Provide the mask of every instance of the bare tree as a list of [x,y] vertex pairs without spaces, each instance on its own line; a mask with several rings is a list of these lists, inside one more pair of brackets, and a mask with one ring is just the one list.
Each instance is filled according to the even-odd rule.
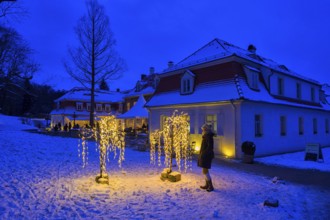
[[64,65],[68,73],[76,80],[86,88],[90,89],[91,97],[90,125],[94,127],[95,90],[95,86],[101,82],[101,80],[115,80],[122,76],[123,68],[123,62],[114,49],[115,42],[110,27],[109,19],[105,12],[104,7],[99,4],[97,0],[89,0],[87,3],[87,13],[79,19],[75,31],[78,39],[79,47],[70,47],[68,52],[72,62],[70,64],[65,60]]
[[28,14],[28,13],[26,9],[21,3],[21,1],[13,0],[0,0],[0,18],[2,18],[6,17],[6,19],[15,19],[19,18]]
[[4,27],[0,25],[0,95],[0,107],[4,112],[4,109],[9,107],[7,102],[7,98],[20,97],[26,92],[23,86],[25,80],[29,80],[33,78],[34,73],[38,71],[39,66],[32,58],[33,50],[29,46],[27,42],[12,28]]

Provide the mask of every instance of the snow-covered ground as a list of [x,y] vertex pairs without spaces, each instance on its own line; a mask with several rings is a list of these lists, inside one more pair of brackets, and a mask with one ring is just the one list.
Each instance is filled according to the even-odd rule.
[[[272,179],[243,172],[219,165],[213,165],[211,172],[216,190],[209,193],[198,188],[203,182],[200,168],[196,167],[193,160],[193,170],[182,174],[182,181],[175,183],[160,180],[160,173],[162,168],[150,165],[149,152],[141,152],[126,148],[126,159],[121,170],[113,159],[108,167],[110,178],[110,185],[97,185],[94,180],[98,172],[98,157],[93,145],[89,146],[90,153],[88,166],[83,169],[81,160],[78,156],[78,139],[55,137],[21,131],[30,127],[21,124],[17,118],[0,115],[0,219],[148,219],[208,219],[212,218],[229,219],[329,219],[330,213],[330,190],[315,188],[283,182],[272,183]],[[264,206],[264,201],[269,198],[277,199],[280,206],[276,208]],[[328,149],[324,149],[325,163],[312,163],[322,167],[329,167],[330,154]],[[283,155],[281,161],[290,161],[292,157]],[[261,158],[265,163],[271,159]]]

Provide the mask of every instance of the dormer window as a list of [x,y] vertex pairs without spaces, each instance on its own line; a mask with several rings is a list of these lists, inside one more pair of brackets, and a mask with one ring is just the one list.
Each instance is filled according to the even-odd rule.
[[194,84],[194,80],[195,76],[191,71],[187,70],[183,75],[181,79],[181,94],[191,94],[193,92]]
[[259,76],[260,70],[256,68],[246,65],[244,67],[247,78],[248,84],[251,89],[255,90],[259,90],[258,84],[259,82]]
[[283,78],[278,78],[278,95],[283,96],[284,94],[284,82]]

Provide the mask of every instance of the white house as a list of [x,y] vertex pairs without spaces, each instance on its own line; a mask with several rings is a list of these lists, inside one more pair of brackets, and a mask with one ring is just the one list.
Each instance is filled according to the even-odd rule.
[[[76,123],[81,126],[88,125],[91,106],[90,101],[90,90],[83,88],[73,88],[67,93],[61,97],[55,100],[55,109],[51,111],[51,127],[59,123],[63,126],[70,123],[73,127]],[[123,95],[120,91],[113,92],[102,90],[95,90],[95,116],[105,116],[110,114],[121,114],[123,111]]]
[[246,50],[216,38],[177,64],[169,67],[160,76],[160,82],[154,94],[146,104],[149,111],[149,127],[151,131],[162,128],[162,121],[176,109],[188,113],[190,118],[190,124],[191,142],[195,142],[197,147],[201,144],[201,126],[205,123],[212,124],[217,136],[215,140],[215,154],[238,158],[242,157],[241,144],[245,141],[252,141],[257,145],[255,156],[262,156],[302,150],[307,143],[318,143],[322,146],[330,145],[330,136],[329,132],[330,114],[329,96],[324,93],[325,87],[315,80],[304,77],[293,72],[286,67],[266,58],[262,57],[256,53],[256,48],[252,45]]

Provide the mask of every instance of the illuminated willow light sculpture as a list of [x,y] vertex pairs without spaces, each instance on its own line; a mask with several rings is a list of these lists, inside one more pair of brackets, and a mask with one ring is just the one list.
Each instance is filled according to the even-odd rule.
[[156,130],[150,133],[150,142],[151,148],[150,153],[151,163],[155,165],[156,157],[155,158],[156,150],[156,146],[158,153],[158,165],[161,166],[161,139],[163,139],[164,145],[163,147],[165,155],[165,165],[169,170],[169,172],[172,172],[173,162],[173,157],[175,154],[176,163],[178,167],[179,171],[181,171],[182,159],[185,172],[190,167],[191,169],[191,159],[192,161],[191,151],[189,143],[189,138],[190,134],[189,127],[190,127],[188,114],[181,112],[179,115],[177,110],[175,110],[172,115],[165,120],[163,124],[163,130]]
[[125,134],[122,125],[118,119],[114,115],[110,115],[101,118],[93,129],[82,129],[80,133],[81,139],[79,146],[82,148],[81,154],[79,150],[79,156],[81,155],[83,162],[84,168],[88,162],[88,139],[94,138],[96,142],[97,150],[99,151],[100,167],[100,174],[96,178],[96,182],[106,184],[108,184],[108,175],[106,172],[106,161],[110,162],[109,155],[112,152],[114,152],[114,158],[116,158],[117,153],[117,149],[119,149],[118,163],[120,168],[124,159],[125,145]]

